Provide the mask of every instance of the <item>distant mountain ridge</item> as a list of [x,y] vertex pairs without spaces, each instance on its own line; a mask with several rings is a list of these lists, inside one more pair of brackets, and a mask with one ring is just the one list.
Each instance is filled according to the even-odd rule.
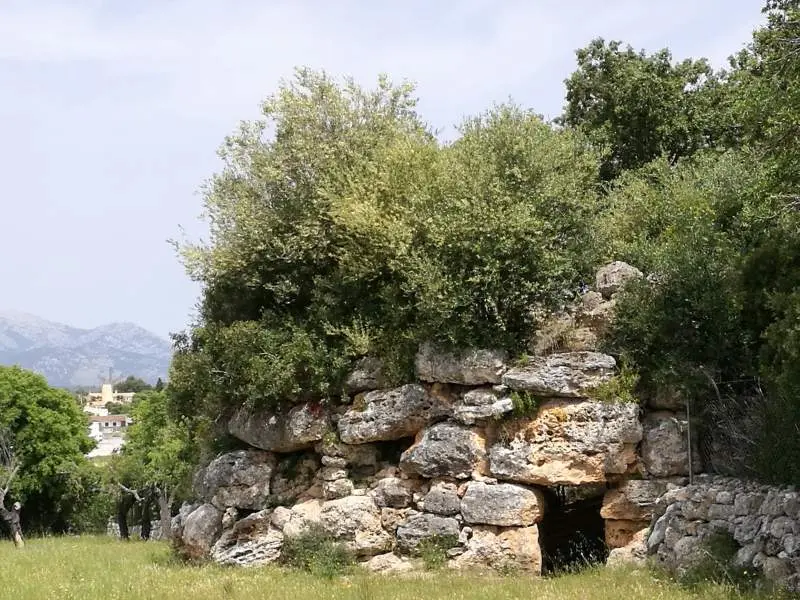
[[80,329],[21,312],[0,310],[0,365],[17,365],[44,375],[50,384],[57,387],[98,386],[101,377],[107,376],[110,367],[115,376],[134,375],[152,383],[159,378],[166,379],[172,352],[170,342],[133,323],[113,323],[90,329]]

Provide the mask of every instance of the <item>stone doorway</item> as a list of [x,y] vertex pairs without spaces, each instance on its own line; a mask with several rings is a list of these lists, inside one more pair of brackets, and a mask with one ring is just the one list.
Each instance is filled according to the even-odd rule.
[[564,571],[580,569],[593,564],[605,562],[608,555],[608,550],[605,540],[605,523],[600,513],[606,486],[594,488],[576,487],[557,487],[543,490],[546,498],[546,509],[544,518],[540,525],[540,541],[543,562],[542,569],[543,574],[550,574]]

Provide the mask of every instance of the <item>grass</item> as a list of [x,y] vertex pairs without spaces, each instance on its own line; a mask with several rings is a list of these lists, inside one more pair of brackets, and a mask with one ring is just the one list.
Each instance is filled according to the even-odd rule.
[[400,577],[376,576],[358,572],[331,580],[306,573],[274,567],[246,569],[183,565],[172,559],[167,545],[153,542],[122,542],[110,538],[86,537],[31,539],[23,550],[15,550],[10,542],[0,541],[0,598],[19,600],[83,600],[90,597],[108,600],[154,600],[184,598],[195,600],[239,599],[304,600],[369,600],[474,600],[490,598],[498,600],[524,599],[551,600],[666,600],[754,598],[750,596],[740,596],[724,585],[708,585],[690,588],[681,587],[643,571],[615,570],[596,568],[552,578],[537,578],[521,575],[505,577],[482,575],[460,575],[443,571]]

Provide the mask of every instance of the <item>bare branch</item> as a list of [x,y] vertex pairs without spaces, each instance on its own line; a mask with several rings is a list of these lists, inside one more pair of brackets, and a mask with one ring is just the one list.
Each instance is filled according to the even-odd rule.
[[137,502],[141,502],[142,500],[137,490],[129,488],[121,483],[118,483],[119,487],[125,492],[133,495],[135,499]]

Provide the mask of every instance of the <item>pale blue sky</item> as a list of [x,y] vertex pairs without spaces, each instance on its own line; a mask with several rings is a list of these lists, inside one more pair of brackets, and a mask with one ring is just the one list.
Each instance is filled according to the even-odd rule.
[[199,290],[188,280],[166,240],[179,236],[179,226],[195,237],[204,232],[197,188],[218,166],[215,149],[241,119],[256,117],[258,104],[295,65],[306,65],[371,83],[380,72],[417,82],[421,113],[432,126],[444,128],[509,97],[552,118],[563,104],[563,80],[574,68],[574,51],[596,36],[623,40],[652,51],[668,45],[677,58],[706,56],[719,66],[746,41],[760,20],[761,0],[571,0],[411,0],[400,2],[297,0],[0,0],[0,309],[16,309],[84,328],[112,321],[133,321],[162,335],[186,326]]

